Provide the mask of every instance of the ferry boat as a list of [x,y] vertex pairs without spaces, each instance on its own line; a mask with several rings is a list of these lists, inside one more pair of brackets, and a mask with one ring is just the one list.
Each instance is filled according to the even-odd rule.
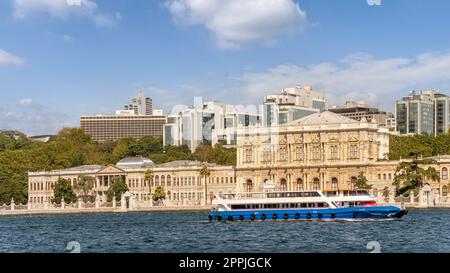
[[212,209],[208,217],[210,221],[252,221],[285,220],[334,220],[357,219],[399,219],[409,212],[401,207],[393,206],[379,206],[376,201],[375,197],[370,195],[366,190],[349,190],[311,191],[283,191],[251,193],[214,194],[212,204]]

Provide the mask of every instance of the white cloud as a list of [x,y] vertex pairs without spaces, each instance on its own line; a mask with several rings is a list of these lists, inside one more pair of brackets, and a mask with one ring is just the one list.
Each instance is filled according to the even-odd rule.
[[34,101],[30,98],[25,98],[20,100],[19,101],[19,105],[31,105],[33,102]]
[[292,0],[223,0],[167,0],[166,5],[175,20],[178,24],[197,25],[202,25],[208,29],[212,34],[218,46],[223,49],[235,49],[245,44],[260,42],[266,44],[272,44],[276,42],[276,38],[281,34],[297,31],[306,26],[307,22],[305,12],[300,9],[299,5]]
[[102,14],[98,14],[94,16],[92,18],[97,27],[107,27],[107,28],[115,26],[117,23],[117,22],[121,21],[122,17],[120,13],[116,12],[114,16],[110,15]]
[[277,92],[282,88],[297,85],[312,84],[315,89],[324,93],[329,100],[331,104],[340,104],[349,99],[368,101],[371,105],[393,108],[394,99],[399,99],[410,90],[449,88],[450,82],[450,52],[442,53],[424,53],[411,58],[399,58],[377,59],[367,54],[356,54],[348,56],[336,63],[322,63],[305,66],[300,66],[289,64],[280,65],[264,72],[247,73],[237,79],[238,89],[247,96],[247,101],[261,100],[265,94]]
[[98,12],[98,6],[96,2],[92,0],[76,0],[78,1],[70,0],[13,0],[13,5],[14,9],[13,16],[17,19],[24,19],[35,14],[46,14],[59,19],[67,19],[74,16],[87,18],[93,22],[97,27],[110,27],[115,25],[121,18],[117,17],[118,12],[114,15],[111,15]]
[[15,55],[0,49],[0,66],[5,65],[16,65],[16,66],[24,64],[25,62],[23,59]]
[[68,116],[65,114],[52,111],[46,107],[35,102],[29,98],[20,100],[14,104],[6,105],[4,108],[0,107],[0,129],[5,129],[18,130],[29,135],[54,134],[64,127],[73,127],[78,125],[70,121]]
[[73,42],[74,40],[74,39],[71,35],[67,34],[63,35],[63,38],[64,42],[69,43]]

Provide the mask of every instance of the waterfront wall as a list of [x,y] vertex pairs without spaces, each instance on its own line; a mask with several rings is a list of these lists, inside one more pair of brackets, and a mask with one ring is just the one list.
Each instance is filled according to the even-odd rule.
[[[94,202],[84,202],[80,200],[74,203],[69,203],[61,202],[61,204],[52,203],[36,204],[15,204],[13,199],[10,205],[4,204],[0,206],[0,215],[18,215],[41,214],[64,214],[87,213],[117,212],[160,211],[207,211],[211,209],[210,205],[205,205],[200,202],[177,202],[163,201],[159,202],[147,201],[138,201],[132,196],[123,195],[120,201],[104,202],[97,200]],[[423,187],[417,195],[411,195],[407,197],[396,197],[392,194],[385,196],[380,191],[377,195],[377,203],[380,205],[390,205],[408,208],[450,208],[450,197],[445,196],[441,196],[436,192],[428,187]]]

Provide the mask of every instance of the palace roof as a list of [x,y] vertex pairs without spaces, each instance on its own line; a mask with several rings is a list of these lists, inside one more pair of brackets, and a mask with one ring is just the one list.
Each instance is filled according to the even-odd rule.
[[124,169],[128,169],[133,168],[131,169],[148,168],[153,167],[154,165],[153,161],[147,158],[141,157],[134,157],[132,158],[125,158],[119,161],[116,165],[118,167]]
[[323,112],[317,113],[309,115],[300,119],[284,124],[284,126],[307,125],[316,125],[337,124],[342,124],[359,123],[359,121],[354,120],[344,116],[329,111],[325,111]]
[[174,161],[157,165],[157,167],[165,168],[176,167],[185,167],[202,166],[205,164],[209,167],[213,167],[218,166],[217,164],[213,163],[204,163],[200,161],[199,161],[179,160],[178,161]]

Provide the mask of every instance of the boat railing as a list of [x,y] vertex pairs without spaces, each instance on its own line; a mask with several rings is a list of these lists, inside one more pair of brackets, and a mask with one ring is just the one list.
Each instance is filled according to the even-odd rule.
[[316,191],[294,192],[290,192],[286,191],[288,192],[254,192],[240,193],[236,193],[218,194],[218,197],[222,199],[229,200],[254,199],[259,199],[278,198],[282,198],[305,197],[321,197],[321,195]]

